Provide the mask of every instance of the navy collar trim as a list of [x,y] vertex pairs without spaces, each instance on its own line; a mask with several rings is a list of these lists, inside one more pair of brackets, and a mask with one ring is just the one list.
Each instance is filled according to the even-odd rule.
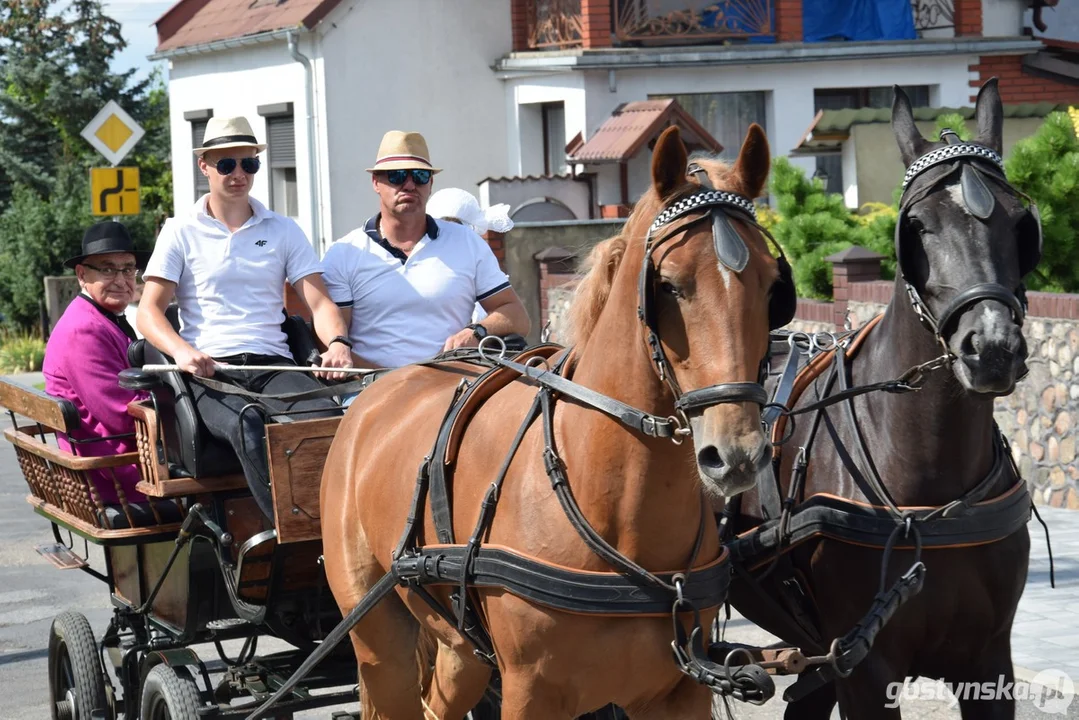
[[[378,213],[367,221],[364,227],[364,231],[370,239],[378,244],[393,256],[403,263],[407,260],[408,256],[403,252],[389,243],[385,238],[381,236],[379,229],[379,223],[382,213]],[[426,235],[432,240],[438,239],[439,234],[439,228],[435,219],[429,215],[426,215]]]

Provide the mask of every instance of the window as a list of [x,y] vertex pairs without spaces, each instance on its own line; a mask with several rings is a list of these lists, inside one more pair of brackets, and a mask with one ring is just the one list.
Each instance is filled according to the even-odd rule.
[[568,172],[568,166],[566,162],[565,111],[563,102],[542,103],[543,140],[544,144],[544,174],[549,175],[561,175]]
[[[891,86],[881,87],[847,88],[837,89],[817,89],[814,93],[815,106],[813,111],[867,108],[890,108],[893,101],[893,90]],[[832,193],[841,193],[845,190],[842,174],[842,157],[838,155],[816,157],[816,175],[825,180],[825,189]],[[929,105],[929,86],[902,86],[908,96],[913,107],[925,107]]]
[[271,105],[259,106],[258,113],[266,118],[266,129],[270,194],[270,207],[273,211],[294,219],[299,216],[294,118],[292,103],[278,103]]
[[750,92],[738,92],[650,96],[651,99],[673,98],[724,147],[720,155],[724,160],[736,160],[751,123],[756,123],[766,129],[766,93],[759,91]]
[[[208,120],[213,116],[213,110],[206,109],[184,112],[184,119],[191,123],[192,143],[192,149],[202,146]],[[194,191],[196,199],[209,192],[209,185],[208,178],[199,170],[197,157],[193,157],[194,181]]]

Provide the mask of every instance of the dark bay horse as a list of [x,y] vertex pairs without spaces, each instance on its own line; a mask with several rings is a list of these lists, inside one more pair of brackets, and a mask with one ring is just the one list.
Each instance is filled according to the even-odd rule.
[[[848,677],[836,679],[788,706],[786,718],[827,719],[837,700],[844,716],[856,720],[882,720],[902,717],[894,703],[896,686],[910,676],[1005,685],[1013,679],[1010,645],[1012,622],[1027,578],[1030,500],[993,419],[993,398],[1012,393],[1025,370],[1023,277],[1036,266],[1042,249],[1036,208],[1028,209],[1005,179],[1000,160],[1003,112],[995,78],[984,85],[976,100],[977,139],[966,144],[945,133],[941,142],[928,142],[916,128],[907,96],[896,87],[891,122],[907,171],[896,239],[899,264],[892,300],[874,328],[854,334],[841,371],[836,360],[803,390],[796,409],[851,389],[900,378],[911,368],[921,366],[925,381],[919,392],[872,392],[850,397],[818,412],[799,416],[792,436],[782,447],[772,497],[793,499],[789,528],[806,528],[811,504],[820,524],[799,538],[796,533],[738,567],[751,568],[759,589],[735,577],[730,592],[732,602],[747,618],[790,642],[822,653],[863,619],[876,594],[913,566],[918,538],[923,543],[924,585],[885,624],[868,655]],[[738,497],[742,515],[733,521],[740,542],[765,536],[755,532],[770,514],[761,507],[768,487]],[[964,720],[1014,718],[1014,701],[960,698]],[[870,512],[885,531],[874,539],[853,528],[852,515],[834,512],[856,503],[862,520]],[[897,527],[886,580],[880,577],[889,523]],[[937,532],[943,522],[959,528],[949,540]],[[910,517],[914,530],[905,529],[903,516]],[[933,511],[961,499],[964,503]]]
[[[771,447],[761,427],[760,402],[722,400],[722,384],[756,385],[777,312],[773,286],[783,282],[777,262],[750,218],[752,200],[764,189],[771,159],[764,131],[753,125],[734,166],[699,160],[712,191],[687,176],[688,158],[676,127],[663,132],[652,155],[652,184],[619,235],[597,246],[572,305],[573,344],[548,358],[554,368],[568,352],[562,375],[593,392],[645,410],[679,428],[674,440],[652,437],[568,397],[559,399],[551,420],[554,445],[582,514],[603,540],[640,567],[656,572],[706,566],[723,558],[712,510],[719,499],[745,491],[770,461]],[[615,702],[636,720],[709,719],[711,692],[682,673],[672,661],[672,619],[669,610],[658,616],[619,617],[566,612],[528,601],[501,588],[469,587],[501,676],[501,713],[505,718],[571,719]],[[476,366],[459,363],[404,367],[387,374],[360,395],[339,426],[326,462],[320,493],[327,580],[342,611],[347,615],[391,568],[417,489],[417,468],[423,467],[460,383],[477,378]],[[493,674],[466,637],[413,590],[397,586],[350,633],[360,670],[365,720],[460,719],[480,700]],[[524,432],[497,494],[497,509],[482,543],[575,571],[611,574],[611,566],[585,543],[552,488],[544,423],[536,422]],[[483,502],[537,394],[537,384],[518,378],[483,401],[466,425],[452,468],[452,528],[458,539],[472,534]],[[433,495],[418,505],[417,544],[434,546],[443,532],[432,519]],[[715,396],[680,415],[675,401],[703,388],[718,388]],[[725,264],[721,244],[732,242],[744,252],[736,270]],[[696,202],[735,204],[748,210],[718,216]],[[449,608],[451,586],[427,585],[431,597]],[[434,675],[430,678],[424,640],[437,641]],[[778,295],[793,313],[792,284]],[[711,623],[717,607],[702,608],[702,623]]]

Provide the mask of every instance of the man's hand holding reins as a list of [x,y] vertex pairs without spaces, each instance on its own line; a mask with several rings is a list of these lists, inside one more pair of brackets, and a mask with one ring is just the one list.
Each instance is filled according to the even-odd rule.
[[174,356],[176,364],[184,371],[202,377],[210,377],[214,375],[215,360],[211,356],[196,349],[186,344],[177,349]]
[[[353,368],[352,355],[350,350],[346,345],[339,343],[331,343],[326,352],[322,353],[322,367],[327,368]],[[334,372],[316,372],[316,376],[322,379],[333,381],[341,381],[350,376],[346,373]]]

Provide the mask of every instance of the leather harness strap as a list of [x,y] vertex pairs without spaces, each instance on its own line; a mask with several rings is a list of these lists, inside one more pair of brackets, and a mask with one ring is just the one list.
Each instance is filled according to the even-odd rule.
[[[806,367],[799,372],[790,386],[789,396],[773,398],[773,402],[792,409],[809,385],[827,369],[834,359],[832,353],[823,352],[812,359]],[[853,359],[872,330],[884,315],[877,315],[868,322],[853,338],[845,351],[848,358]],[[783,412],[775,421],[772,432],[773,452],[773,457],[778,458],[781,451],[782,438],[788,414]]]

